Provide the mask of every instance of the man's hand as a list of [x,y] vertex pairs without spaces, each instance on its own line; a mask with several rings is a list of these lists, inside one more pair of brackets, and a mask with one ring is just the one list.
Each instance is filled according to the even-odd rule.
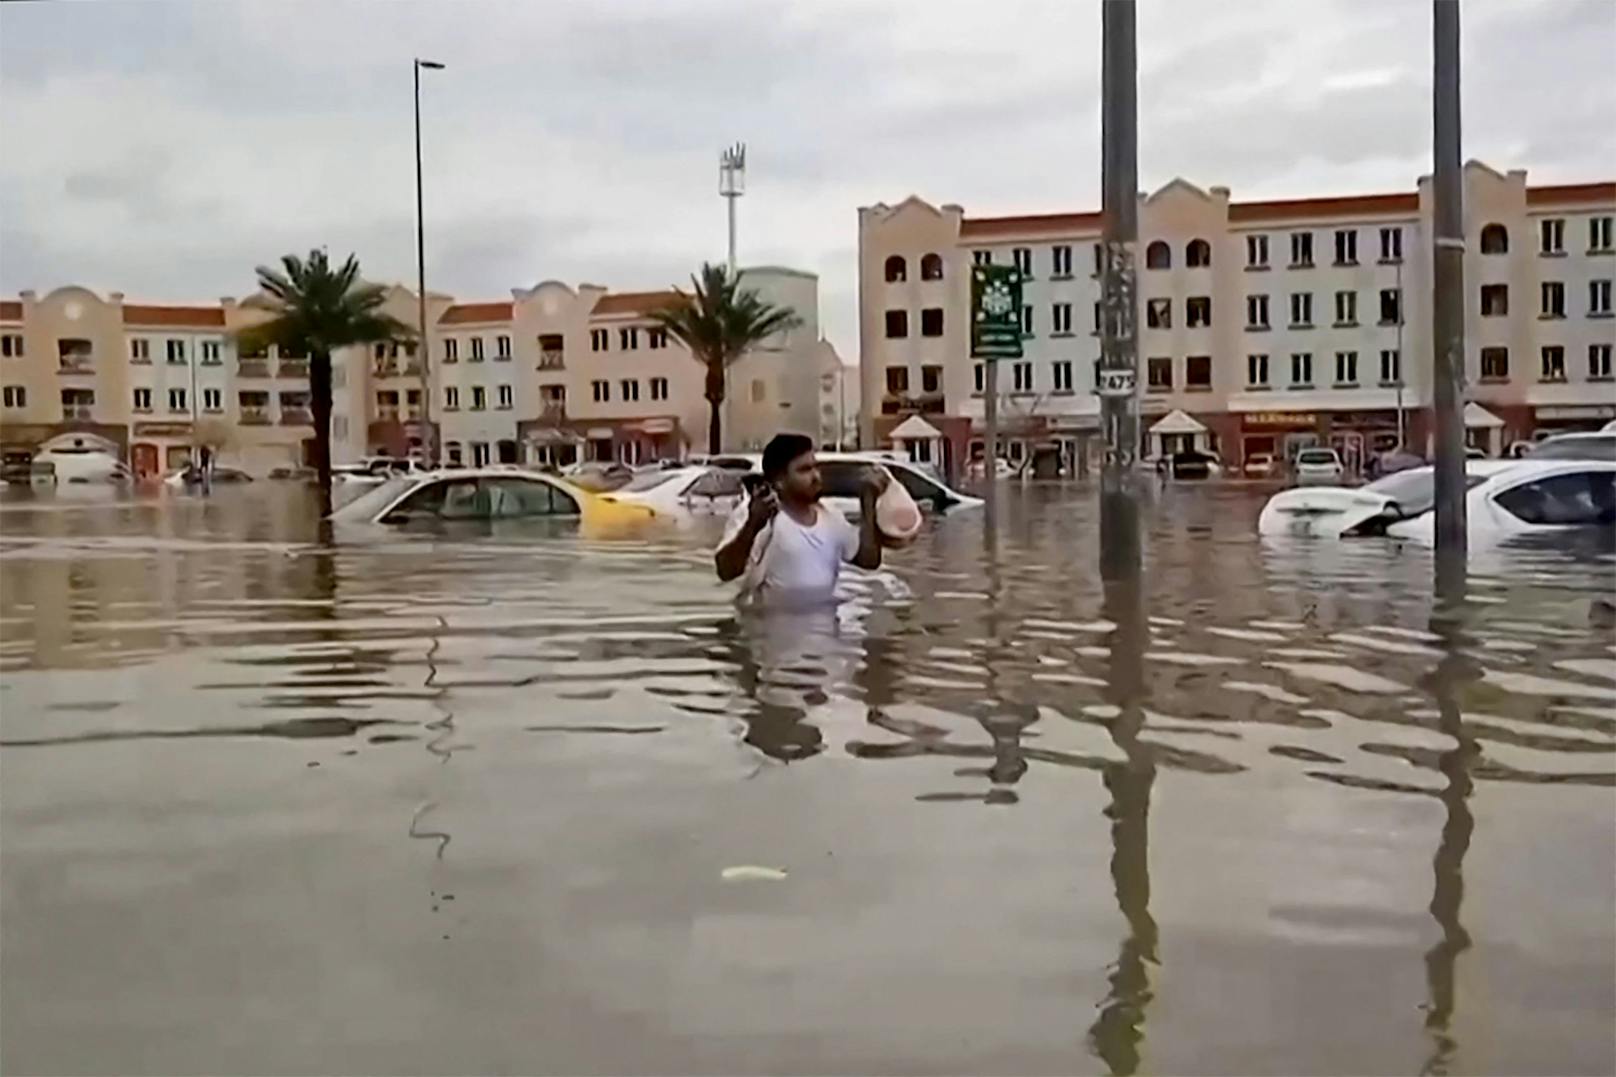
[[884,468],[872,466],[867,468],[860,481],[859,494],[862,503],[873,503],[886,491],[892,479]]
[[767,486],[759,486],[750,496],[748,507],[747,526],[755,534],[775,516],[779,508],[778,498],[773,489]]

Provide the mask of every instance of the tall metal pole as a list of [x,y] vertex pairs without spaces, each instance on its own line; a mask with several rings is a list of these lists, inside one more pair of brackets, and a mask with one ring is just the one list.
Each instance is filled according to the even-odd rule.
[[990,508],[996,503],[998,450],[999,446],[998,399],[998,360],[993,357],[984,358],[984,479],[986,498]]
[[1433,303],[1435,338],[1433,362],[1436,582],[1439,600],[1457,587],[1462,589],[1466,569],[1467,541],[1463,408],[1464,344],[1464,236],[1461,157],[1460,16],[1459,0],[1433,0],[1434,88],[1433,112],[1434,152],[1434,288]]
[[1100,375],[1101,417],[1106,449],[1101,478],[1101,575],[1105,580],[1137,579],[1141,560],[1138,513],[1136,460],[1140,442],[1138,402],[1135,279],[1135,251],[1138,231],[1136,21],[1135,0],[1106,0],[1102,4],[1102,350]]
[[1396,376],[1396,396],[1398,448],[1399,453],[1406,453],[1406,424],[1404,402],[1404,379],[1403,328],[1405,318],[1403,292],[1402,264],[1400,256],[1395,268],[1396,287],[1399,300],[1398,315],[1395,330],[1397,363]]
[[422,449],[429,465],[438,461],[430,418],[431,396],[430,369],[430,352],[427,321],[427,303],[424,270],[424,213],[422,147],[420,109],[420,71],[424,68],[440,71],[445,66],[437,62],[415,58],[412,65],[414,81],[414,126],[415,148],[418,297],[418,326],[419,334],[417,352],[421,397],[419,422],[422,435]]

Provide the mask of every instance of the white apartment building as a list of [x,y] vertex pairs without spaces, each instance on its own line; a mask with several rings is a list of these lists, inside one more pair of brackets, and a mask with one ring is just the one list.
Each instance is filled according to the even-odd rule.
[[[1237,467],[1250,455],[1289,453],[1306,444],[1331,443],[1353,464],[1397,442],[1400,407],[1410,446],[1423,448],[1429,430],[1431,329],[1431,188],[1426,178],[1406,193],[1234,203],[1228,190],[1176,180],[1141,198],[1137,276],[1141,404],[1146,454],[1192,446],[1211,449]],[[959,206],[912,199],[860,209],[860,338],[864,436],[883,446],[906,416],[919,414],[943,435],[944,464],[953,467],[980,449],[985,369],[968,355],[969,266],[977,261],[1019,265],[1025,271],[1023,359],[998,363],[1001,425],[1013,456],[1052,446],[1069,461],[1083,461],[1098,424],[1098,212],[970,219]],[[1611,381],[1610,283],[1616,272],[1611,230],[1616,183],[1529,187],[1522,170],[1503,174],[1473,161],[1466,168],[1467,422],[1473,442],[1496,454],[1511,441],[1556,429],[1597,425],[1616,414],[1616,384]]]

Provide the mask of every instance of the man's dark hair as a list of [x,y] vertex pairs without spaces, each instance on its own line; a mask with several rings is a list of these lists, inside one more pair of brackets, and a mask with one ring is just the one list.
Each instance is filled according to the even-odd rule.
[[762,456],[762,473],[765,480],[773,481],[783,476],[793,461],[807,453],[813,451],[814,445],[812,438],[801,434],[791,433],[781,433],[772,438],[766,446]]

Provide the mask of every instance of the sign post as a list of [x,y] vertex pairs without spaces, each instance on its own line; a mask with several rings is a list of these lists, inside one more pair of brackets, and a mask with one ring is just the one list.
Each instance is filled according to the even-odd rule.
[[1022,358],[1022,297],[1023,275],[1017,267],[979,264],[972,267],[971,288],[971,355],[984,363],[984,480],[988,498],[993,498],[996,484],[998,451],[998,360]]

